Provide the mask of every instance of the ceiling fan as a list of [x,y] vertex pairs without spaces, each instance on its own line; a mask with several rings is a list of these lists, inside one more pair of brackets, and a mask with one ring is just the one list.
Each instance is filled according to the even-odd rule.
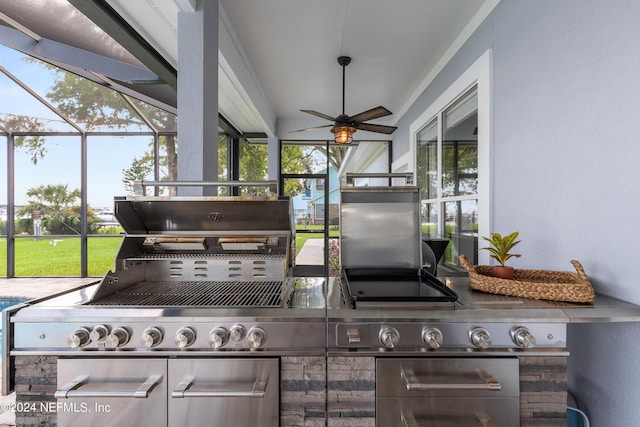
[[300,110],[303,112],[334,122],[333,124],[291,131],[291,133],[332,126],[331,131],[334,134],[336,143],[350,143],[353,139],[353,135],[357,130],[361,130],[386,134],[392,134],[398,127],[367,123],[364,122],[393,114],[383,106],[379,106],[352,116],[345,115],[345,67],[351,63],[351,57],[345,56],[340,56],[337,60],[339,64],[343,69],[343,79],[342,114],[334,118],[328,115],[312,110]]

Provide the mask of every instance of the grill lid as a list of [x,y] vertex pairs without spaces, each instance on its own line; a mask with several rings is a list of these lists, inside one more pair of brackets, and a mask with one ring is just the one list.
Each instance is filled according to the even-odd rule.
[[[153,301],[152,305],[199,305],[201,300],[206,306],[238,306],[235,302],[218,302],[227,300],[212,297],[219,291],[221,296],[227,295],[221,286],[211,286],[213,282],[260,283],[272,282],[282,284],[289,273],[293,262],[294,224],[290,199],[272,196],[258,197],[223,197],[201,196],[193,197],[127,196],[114,199],[114,213],[126,232],[115,261],[115,270],[107,273],[90,298],[92,302],[103,301],[109,295],[121,297],[141,283],[151,283],[147,295],[142,296],[140,301]],[[203,283],[208,292],[215,294],[193,294],[191,290],[202,287],[191,284],[185,289],[180,283]],[[265,286],[254,284],[261,289],[234,290],[234,296],[243,295],[246,291],[258,296],[265,290]],[[164,297],[165,287],[161,282],[171,282],[170,293]],[[176,289],[186,290],[187,294],[175,294]]]
[[114,214],[124,229],[129,234],[159,234],[174,233],[205,234],[209,233],[222,234],[257,234],[264,235],[274,232],[290,231],[292,227],[292,219],[289,200],[271,197],[150,197],[129,196],[114,198]]

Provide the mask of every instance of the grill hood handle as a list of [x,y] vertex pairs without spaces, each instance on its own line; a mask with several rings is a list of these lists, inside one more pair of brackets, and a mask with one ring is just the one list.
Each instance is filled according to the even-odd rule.
[[184,187],[188,186],[193,187],[216,187],[220,186],[225,187],[251,187],[262,186],[267,188],[270,195],[277,195],[277,181],[196,181],[148,181],[142,180],[140,181],[134,181],[134,191],[136,195],[144,195],[146,187],[162,187],[169,186]]

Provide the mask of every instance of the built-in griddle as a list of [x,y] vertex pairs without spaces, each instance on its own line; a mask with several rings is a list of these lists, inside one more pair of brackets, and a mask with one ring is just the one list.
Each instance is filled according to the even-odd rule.
[[[340,209],[342,278],[346,295],[354,309],[377,306],[386,308],[403,307],[410,305],[448,307],[453,308],[458,295],[433,275],[422,268],[422,251],[419,189],[412,185],[412,174],[348,174],[345,183],[341,188],[341,204]],[[404,179],[403,186],[380,186],[358,185],[358,178],[393,179]]]

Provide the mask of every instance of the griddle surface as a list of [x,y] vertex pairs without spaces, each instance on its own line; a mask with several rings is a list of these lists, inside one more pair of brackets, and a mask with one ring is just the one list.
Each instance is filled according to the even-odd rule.
[[449,303],[457,301],[457,294],[436,278],[424,270],[400,269],[345,269],[346,286],[353,306],[357,307],[358,303],[389,303],[395,305],[399,303]]

